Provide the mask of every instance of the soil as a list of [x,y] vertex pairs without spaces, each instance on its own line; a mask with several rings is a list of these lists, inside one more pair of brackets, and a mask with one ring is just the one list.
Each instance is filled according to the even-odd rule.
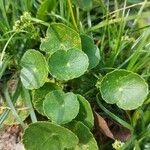
[[22,131],[20,127],[21,126],[15,125],[11,126],[8,126],[4,128],[4,129],[0,131],[0,150],[25,150],[23,144],[21,142],[21,137]]

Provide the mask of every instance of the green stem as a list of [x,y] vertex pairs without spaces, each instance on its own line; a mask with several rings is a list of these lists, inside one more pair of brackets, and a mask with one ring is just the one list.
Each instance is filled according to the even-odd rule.
[[31,100],[30,94],[29,91],[22,86],[23,90],[23,96],[26,101],[27,106],[29,109],[30,116],[33,123],[37,122],[37,119],[32,105]]
[[34,18],[32,16],[31,21],[32,21],[36,23],[41,24],[45,26],[49,27],[50,24],[46,22],[36,18]]
[[71,0],[68,0],[69,9],[70,11],[73,24],[76,30],[77,32],[78,30],[77,23],[76,23],[73,11],[72,7],[72,3]]
[[100,108],[108,115],[113,119],[123,126],[127,128],[132,131],[134,130],[132,126],[117,116],[104,107],[100,102],[99,98],[98,100],[98,94],[96,97],[96,100]]
[[61,20],[65,23],[68,23],[66,24],[71,25],[70,21],[69,23],[68,21],[69,20],[67,20],[61,16],[57,14],[56,15],[53,11],[52,13],[48,13],[49,16],[52,16]]
[[129,110],[127,110],[126,113],[130,121],[131,123],[132,121],[131,115]]
[[80,26],[80,13],[78,5],[76,8],[76,15],[77,25]]
[[95,88],[93,88],[89,90],[83,95],[86,96],[92,93],[97,89]]
[[64,9],[63,4],[63,0],[60,0],[60,15],[63,19],[64,17]]
[[91,18],[89,10],[87,13],[87,18],[88,26],[90,29],[92,25],[91,22]]
[[11,40],[14,36],[16,33],[15,31],[8,40],[5,45],[2,51],[0,60],[0,64],[2,64],[3,58],[5,54],[6,49]]

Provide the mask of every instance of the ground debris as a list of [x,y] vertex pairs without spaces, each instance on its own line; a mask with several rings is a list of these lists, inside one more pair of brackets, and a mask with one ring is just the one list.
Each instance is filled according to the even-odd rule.
[[7,127],[4,130],[0,131],[0,150],[25,150],[23,144],[21,142],[21,134],[22,132],[20,126],[16,125],[11,126]]

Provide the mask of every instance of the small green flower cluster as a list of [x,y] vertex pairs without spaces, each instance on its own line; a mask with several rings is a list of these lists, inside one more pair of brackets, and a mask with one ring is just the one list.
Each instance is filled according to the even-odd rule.
[[24,13],[20,18],[20,19],[16,21],[13,27],[13,30],[17,32],[18,31],[22,30],[31,26],[32,25],[31,20],[31,16],[28,12],[24,12]]
[[39,32],[38,28],[35,28],[32,21],[32,17],[31,17],[30,13],[26,12],[24,12],[22,16],[21,16],[19,20],[16,21],[13,27],[13,31],[15,32],[19,32],[23,30],[25,30],[25,32],[27,32],[31,34],[30,38],[35,39],[38,37],[39,33]]
[[116,140],[115,141],[112,145],[115,150],[122,150],[122,148],[124,144],[123,142]]

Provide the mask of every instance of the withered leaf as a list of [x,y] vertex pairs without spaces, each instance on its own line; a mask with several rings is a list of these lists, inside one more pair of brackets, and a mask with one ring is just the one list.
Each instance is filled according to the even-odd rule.
[[104,119],[104,118],[100,116],[97,112],[94,111],[95,115],[96,121],[99,127],[103,133],[104,134],[108,137],[112,139],[114,139],[114,135],[113,134],[109,128],[108,124],[107,123]]

